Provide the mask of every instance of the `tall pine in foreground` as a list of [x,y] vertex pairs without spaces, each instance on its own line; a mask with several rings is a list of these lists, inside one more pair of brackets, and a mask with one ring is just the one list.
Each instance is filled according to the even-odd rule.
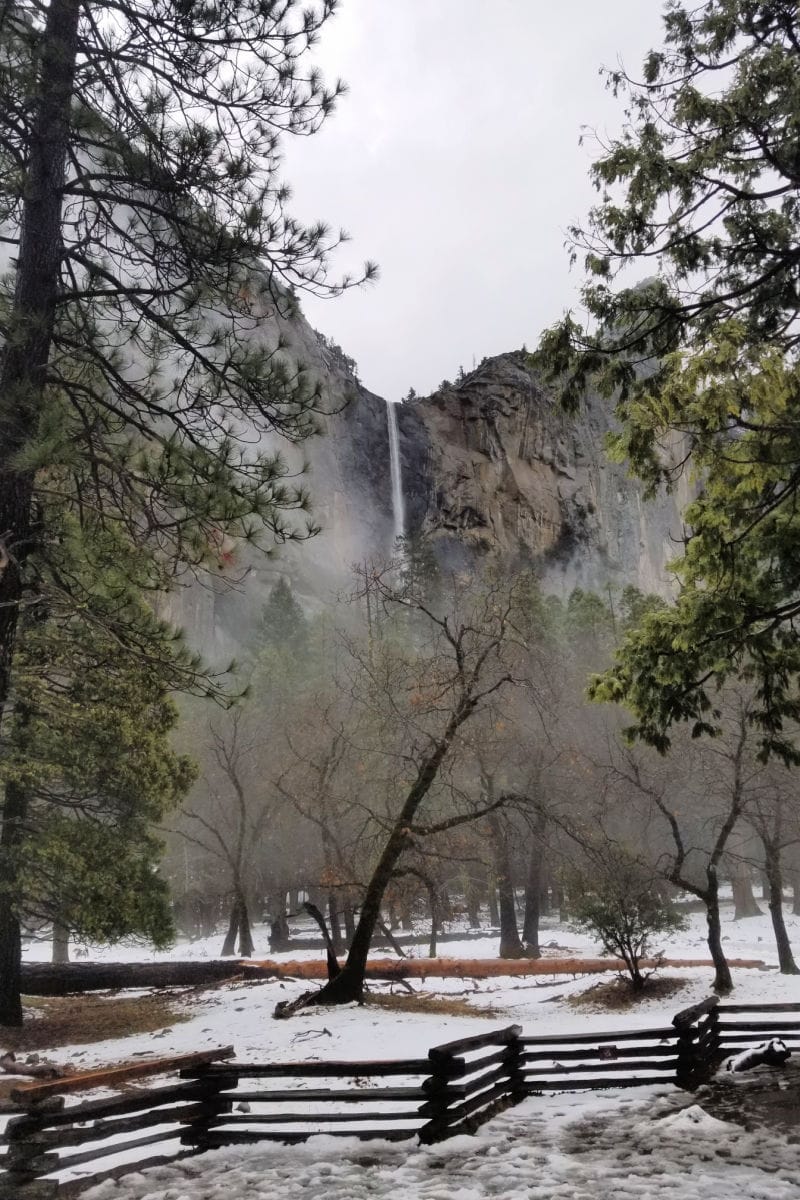
[[81,938],[111,942],[136,934],[161,947],[171,940],[173,930],[168,890],[157,869],[162,847],[155,829],[187,793],[196,775],[191,760],[172,751],[169,739],[178,711],[166,693],[164,665],[156,657],[147,665],[139,654],[125,654],[93,621],[72,616],[63,623],[52,619],[24,623],[14,671],[15,717],[9,722],[0,775],[6,787],[26,793],[26,816],[15,858],[13,902],[16,912],[35,931],[49,925]]
[[673,0],[666,7],[664,46],[648,54],[639,80],[615,69],[608,82],[625,103],[625,132],[609,144],[591,170],[600,198],[585,227],[572,230],[574,256],[582,255],[587,275],[583,296],[590,323],[581,326],[571,315],[545,336],[537,357],[561,381],[567,402],[573,404],[590,377],[615,402],[621,429],[611,439],[611,452],[644,480],[651,494],[686,477],[696,498],[685,513],[685,546],[674,567],[681,589],[677,604],[648,615],[621,647],[616,667],[595,684],[596,697],[624,701],[635,713],[634,733],[665,751],[673,722],[688,721],[697,735],[719,729],[718,688],[730,676],[745,675],[757,699],[750,718],[761,728],[763,754],[798,757],[787,730],[800,714],[800,647],[796,631],[800,585],[800,528],[796,511],[800,485],[800,380],[796,363],[800,338],[800,11],[794,0],[709,0],[696,8]]
[[[290,312],[298,289],[337,292],[353,280],[329,281],[328,256],[340,239],[321,224],[303,226],[286,211],[287,190],[279,178],[279,141],[282,134],[312,135],[332,109],[342,85],[327,90],[305,56],[336,7],[333,0],[303,9],[293,0],[5,0],[0,9],[0,215],[12,262],[6,290],[0,300],[0,713],[10,705],[18,624],[43,572],[79,614],[95,597],[83,574],[54,574],[49,564],[57,540],[49,535],[41,515],[49,505],[68,509],[91,543],[137,546],[135,586],[160,589],[184,573],[217,563],[219,547],[232,537],[269,544],[310,534],[304,490],[289,482],[276,448],[282,438],[297,442],[314,432],[325,399],[299,363],[252,336],[268,316]],[[26,790],[9,783],[4,792],[0,838],[0,1024],[19,1021],[18,918],[10,882],[28,819]],[[124,648],[148,659],[149,645],[136,622],[125,628],[123,604],[116,633]],[[131,558],[126,554],[116,568],[123,591]]]

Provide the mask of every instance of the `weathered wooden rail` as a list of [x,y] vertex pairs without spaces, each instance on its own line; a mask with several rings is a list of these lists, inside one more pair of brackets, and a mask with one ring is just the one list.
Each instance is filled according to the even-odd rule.
[[[713,997],[676,1015],[670,1025],[652,1028],[525,1037],[517,1025],[433,1047],[423,1059],[254,1064],[225,1061],[231,1050],[209,1052],[174,1062],[181,1072],[170,1084],[68,1105],[63,1094],[81,1087],[114,1086],[113,1072],[20,1087],[12,1095],[25,1111],[7,1123],[0,1176],[0,1200],[34,1200],[70,1196],[104,1179],[216,1147],[269,1140],[298,1143],[319,1132],[340,1136],[433,1142],[474,1130],[498,1112],[529,1096],[547,1092],[673,1084],[691,1090],[703,1083],[727,1054],[774,1035],[800,1051],[800,1004],[752,1005],[721,1004]],[[124,1069],[127,1078],[154,1068],[151,1062]]]

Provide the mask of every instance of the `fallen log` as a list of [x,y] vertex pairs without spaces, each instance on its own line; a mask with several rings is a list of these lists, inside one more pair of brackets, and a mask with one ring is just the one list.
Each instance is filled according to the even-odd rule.
[[[58,996],[76,992],[138,988],[157,988],[210,985],[223,980],[242,977],[242,965],[239,960],[216,960],[137,963],[98,963],[88,962],[61,964],[39,963],[24,963],[22,967],[22,992],[27,995]],[[276,972],[264,967],[259,976],[265,978]]]
[[[203,962],[24,964],[22,978],[23,992],[28,995],[59,996],[87,991],[212,985],[221,981],[237,979],[252,980],[288,979],[323,980],[328,978],[326,963],[321,960],[304,961],[246,960],[208,960]],[[483,979],[506,976],[578,975],[623,971],[621,961],[608,958],[471,959],[441,958],[370,959],[366,974],[368,980],[401,982],[408,979],[429,977]],[[657,964],[648,960],[643,966],[712,968],[713,964],[707,959],[664,959]],[[729,961],[733,968],[762,968],[763,960],[734,959]]]
[[[366,973],[366,979],[390,981],[429,977],[481,979],[505,976],[577,975],[625,971],[623,961],[610,958],[467,959],[443,958],[370,959]],[[255,973],[269,969],[279,976],[310,980],[327,979],[325,963],[320,961],[284,961],[262,960],[241,963],[245,978],[257,977]],[[643,961],[641,965],[649,969],[653,967],[676,968],[687,967],[714,968],[710,959],[660,959]],[[729,966],[736,968],[760,968],[766,966],[762,960],[732,959]]]

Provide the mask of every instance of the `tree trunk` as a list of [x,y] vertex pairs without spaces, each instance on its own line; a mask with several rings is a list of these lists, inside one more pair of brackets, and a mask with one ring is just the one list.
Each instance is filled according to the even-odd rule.
[[338,907],[338,899],[335,890],[331,890],[328,894],[328,918],[332,942],[335,954],[338,954],[342,952],[344,945]]
[[470,876],[467,879],[465,889],[465,904],[470,928],[480,928],[480,917],[481,895],[480,885]]
[[752,885],[752,879],[749,871],[745,864],[738,863],[734,866],[731,876],[735,910],[734,915],[734,920],[742,919],[762,915],[755,898]]
[[[34,124],[27,167],[19,249],[9,330],[0,362],[0,417],[4,434],[0,446],[0,721],[9,697],[11,668],[23,585],[22,566],[33,545],[33,474],[18,470],[14,459],[36,428],[46,382],[60,276],[62,189],[69,137],[70,110],[74,84],[81,0],[50,0],[40,43],[41,53]],[[0,841],[0,1024],[19,1025],[22,1021],[20,988],[21,942],[18,914],[16,847],[26,802],[7,784]]]
[[794,869],[791,873],[791,881],[793,897],[792,915],[800,915],[800,869]]
[[497,929],[500,925],[500,915],[498,905],[497,894],[494,873],[490,867],[487,871],[486,883],[489,924],[492,929]]
[[270,952],[279,953],[289,949],[290,934],[286,912],[286,891],[278,890],[269,896],[269,910],[271,918],[269,940]]
[[415,815],[434,781],[458,729],[470,717],[476,702],[466,697],[452,715],[440,739],[431,752],[421,763],[417,774],[385,845],[365,892],[358,921],[343,971],[307,1001],[313,1003],[347,1003],[362,1000],[366,966],[372,938],[381,915],[381,906],[384,894],[407,843]]
[[70,962],[69,955],[69,930],[58,920],[54,920],[53,924],[52,939],[52,963],[56,965]]
[[544,836],[546,819],[543,813],[538,813],[530,848],[525,891],[525,905],[523,927],[523,939],[530,957],[540,957],[539,930],[541,897],[543,884]]
[[780,850],[778,846],[763,840],[765,856],[765,876],[768,886],[768,904],[778,953],[780,973],[793,975],[800,974],[793,955],[784,919],[783,908],[783,883],[780,858]]
[[0,832],[0,1026],[21,1026],[23,1019],[21,993],[21,932],[18,912],[15,903],[17,888],[18,848],[21,841],[28,804],[28,793],[15,782],[6,784],[2,828]]
[[729,966],[722,946],[721,925],[719,909],[718,884],[715,876],[704,894],[706,909],[708,934],[707,941],[711,957],[715,967],[715,975],[713,990],[719,994],[727,994],[732,991],[733,985]]
[[[241,977],[243,972],[238,961],[202,960],[187,961],[110,963],[76,962],[60,964],[25,962],[22,969],[23,988],[26,994],[63,996],[71,993],[88,991],[209,985],[221,979]],[[246,978],[275,978],[281,976],[269,968],[247,967]]]
[[243,894],[241,894],[238,901],[239,909],[239,918],[238,922],[239,932],[239,955],[247,959],[253,955],[254,947],[252,936],[251,926],[247,902]]
[[240,957],[251,957],[254,949],[247,903],[243,893],[238,890],[234,896],[230,916],[228,928],[221,952],[223,957],[233,956],[236,951],[237,938],[239,944],[238,953]]
[[227,957],[235,955],[236,940],[239,929],[239,917],[238,898],[234,897],[231,908],[228,927],[221,951],[221,957]]
[[494,814],[488,819],[494,847],[496,880],[499,903],[500,931],[499,958],[519,958],[526,954],[518,931],[516,907],[507,833],[500,818]]
[[354,910],[352,897],[351,895],[347,898],[343,912],[343,919],[345,930],[345,938],[348,946],[352,945],[352,941],[355,934],[355,910]]

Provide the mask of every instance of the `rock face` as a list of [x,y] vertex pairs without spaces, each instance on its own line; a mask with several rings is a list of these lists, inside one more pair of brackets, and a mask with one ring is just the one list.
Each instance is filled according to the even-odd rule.
[[[537,569],[545,589],[564,595],[577,586],[602,591],[630,584],[666,595],[670,585],[665,565],[673,554],[681,522],[673,502],[644,503],[639,485],[605,457],[602,440],[612,425],[607,405],[589,396],[579,413],[567,416],[531,370],[526,353],[516,352],[485,360],[475,371],[429,397],[404,402],[397,410],[402,482],[408,531],[428,534],[444,569],[467,571],[491,557]],[[309,542],[282,547],[274,558],[252,556],[205,588],[174,597],[167,615],[189,628],[192,641],[215,646],[214,658],[236,653],[255,623],[266,596],[278,576],[288,577],[298,598],[311,610],[352,586],[352,565],[388,558],[393,553],[394,526],[386,402],[361,386],[349,360],[297,316],[286,323],[267,313],[258,337],[274,343],[279,332],[288,345],[286,354],[302,362],[322,381],[333,415],[324,420],[324,435],[285,452],[294,470],[308,462],[306,481],[321,532]]]
[[564,593],[576,586],[598,590],[632,583],[647,591],[669,592],[669,578],[664,566],[677,550],[673,540],[680,529],[678,512],[673,502],[644,503],[639,485],[627,476],[625,468],[607,461],[603,439],[612,426],[608,405],[596,397],[588,396],[579,414],[565,415],[551,392],[541,386],[522,351],[485,360],[477,370],[431,396],[403,404],[399,416],[404,487],[411,526],[431,535],[441,562],[455,569],[467,568],[482,557],[499,555],[511,562],[536,566],[547,589]]

